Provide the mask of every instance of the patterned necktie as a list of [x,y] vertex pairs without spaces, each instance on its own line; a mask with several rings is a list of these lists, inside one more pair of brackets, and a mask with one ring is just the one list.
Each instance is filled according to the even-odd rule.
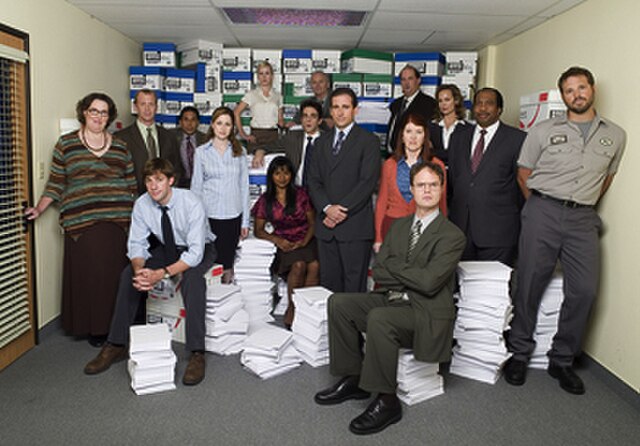
[[344,141],[345,135],[344,131],[340,131],[338,134],[338,138],[332,149],[332,153],[334,156],[338,155],[342,147]]
[[192,175],[193,163],[195,149],[193,145],[191,140],[192,136],[191,135],[187,135],[186,152],[187,160],[186,173],[186,177],[190,179]]
[[422,224],[421,220],[417,220],[412,227],[410,235],[408,251],[407,252],[407,258],[409,258],[415,248],[420,237],[422,228]]
[[164,245],[165,259],[168,265],[172,264],[178,260],[178,253],[173,231],[171,220],[168,213],[168,206],[161,206],[162,214],[161,223],[161,227]]
[[156,144],[155,140],[153,136],[152,129],[153,128],[149,127],[147,129],[147,140],[146,138],[148,153],[149,151],[149,159],[158,157]]
[[302,177],[302,184],[305,188],[307,185],[307,180],[311,158],[311,154],[314,147],[313,144],[313,136],[307,136],[307,142],[305,150],[304,163]]
[[482,159],[485,146],[485,135],[487,132],[484,128],[480,132],[480,137],[476,145],[472,155],[471,162],[471,170],[474,175]]

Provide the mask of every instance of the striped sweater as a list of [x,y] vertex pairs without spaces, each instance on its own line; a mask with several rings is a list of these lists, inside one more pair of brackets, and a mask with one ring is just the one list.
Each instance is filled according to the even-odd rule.
[[137,192],[132,159],[125,143],[113,137],[111,147],[99,158],[84,146],[76,131],[60,137],[55,147],[49,178],[43,194],[60,203],[60,222],[65,232],[71,235],[80,233],[97,222],[112,222],[122,226],[125,230],[129,227],[131,211]]

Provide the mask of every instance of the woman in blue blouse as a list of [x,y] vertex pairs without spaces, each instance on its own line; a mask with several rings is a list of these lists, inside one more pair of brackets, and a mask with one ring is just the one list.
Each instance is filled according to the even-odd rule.
[[236,249],[240,238],[245,238],[249,232],[249,195],[248,162],[246,153],[236,138],[233,111],[226,107],[219,107],[213,112],[209,134],[210,141],[195,150],[191,190],[200,196],[203,201],[212,232],[216,235],[215,245],[217,253],[217,262],[223,265],[224,271],[222,279],[223,283],[233,282],[233,267]]

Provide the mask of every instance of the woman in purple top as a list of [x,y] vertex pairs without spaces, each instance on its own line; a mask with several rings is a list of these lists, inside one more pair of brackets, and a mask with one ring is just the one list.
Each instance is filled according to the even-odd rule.
[[[273,267],[279,276],[287,273],[288,305],[284,318],[285,327],[290,329],[294,316],[294,305],[292,301],[292,289],[311,286],[319,284],[319,266],[316,241],[314,237],[314,211],[308,195],[305,190],[294,185],[295,169],[289,159],[283,156],[278,156],[270,163],[267,174],[267,189],[252,208],[254,219],[254,233],[256,237],[273,242],[278,247]],[[268,232],[265,228],[267,222],[271,223],[273,231]]]

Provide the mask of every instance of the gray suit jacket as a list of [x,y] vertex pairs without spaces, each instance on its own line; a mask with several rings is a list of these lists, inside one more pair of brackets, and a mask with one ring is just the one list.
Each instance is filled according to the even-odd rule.
[[[372,194],[376,187],[380,174],[381,161],[379,139],[371,133],[354,124],[338,155],[334,156],[332,151],[335,129],[320,136],[316,141],[308,177],[308,187],[316,212],[316,237],[320,240],[328,241],[335,237],[337,241],[374,240],[374,222],[372,202]],[[329,204],[338,204],[348,208],[348,218],[331,230],[321,223],[325,216],[323,209]]]
[[[135,123],[115,133],[115,136],[124,141],[129,149],[133,160],[136,179],[138,187],[138,191],[141,196],[146,190],[143,174],[144,165],[149,158],[145,141]],[[179,149],[175,137],[168,130],[156,125],[159,145],[160,157],[169,160],[173,165],[176,171],[176,181],[178,181],[182,174],[182,165],[180,160]]]
[[454,277],[457,265],[465,247],[466,239],[462,232],[441,214],[424,230],[409,259],[407,255],[411,228],[414,218],[413,214],[397,220],[393,223],[376,258],[373,270],[373,278],[380,287],[375,292],[384,292],[391,290],[406,292],[416,317],[416,329],[413,342],[414,355],[417,360],[428,362],[444,362],[450,360],[455,316],[455,309],[453,301]]

